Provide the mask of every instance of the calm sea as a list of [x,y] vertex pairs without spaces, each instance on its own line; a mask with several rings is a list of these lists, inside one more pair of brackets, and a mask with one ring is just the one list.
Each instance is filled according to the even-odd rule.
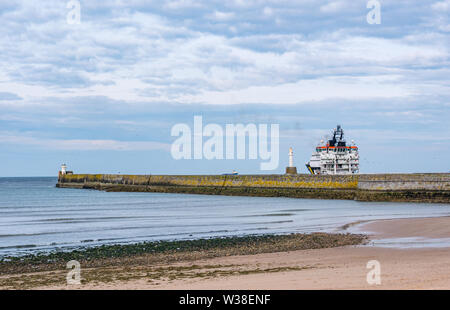
[[390,218],[422,217],[450,215],[450,205],[440,204],[394,203],[373,203],[339,200],[321,200],[255,197],[241,197],[148,193],[112,193],[89,190],[55,188],[57,178],[47,177],[45,178],[0,178],[0,256],[17,255],[40,251],[67,250],[80,247],[107,244],[129,243],[150,240],[188,239],[251,234],[306,232],[334,232],[342,230],[342,225],[357,221]]

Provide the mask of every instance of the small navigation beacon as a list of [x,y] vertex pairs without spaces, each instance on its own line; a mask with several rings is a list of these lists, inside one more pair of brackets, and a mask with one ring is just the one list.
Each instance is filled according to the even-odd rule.
[[289,149],[289,164],[287,168],[286,166],[286,174],[288,174],[292,175],[297,174],[297,169],[294,165],[293,154],[293,150],[291,146]]

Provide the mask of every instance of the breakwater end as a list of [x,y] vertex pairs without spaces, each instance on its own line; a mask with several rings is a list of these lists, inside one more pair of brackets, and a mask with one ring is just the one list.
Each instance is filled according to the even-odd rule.
[[60,174],[56,186],[63,188],[78,188],[111,191],[175,193],[246,196],[279,197],[358,200],[363,201],[433,202],[442,203],[450,203],[450,173],[423,173],[419,174],[372,174],[350,175],[309,175],[305,174],[289,175],[129,175],[107,174]]

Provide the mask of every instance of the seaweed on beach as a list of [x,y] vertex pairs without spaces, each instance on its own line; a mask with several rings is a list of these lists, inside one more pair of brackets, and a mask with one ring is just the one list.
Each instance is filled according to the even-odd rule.
[[158,258],[153,261],[180,261],[192,258],[203,258],[234,255],[248,255],[253,254],[334,247],[360,244],[366,241],[366,236],[353,234],[339,234],[313,233],[309,234],[267,235],[228,237],[205,239],[170,241],[157,241],[120,245],[104,245],[96,247],[80,249],[67,252],[39,253],[16,257],[4,257],[0,259],[0,274],[9,274],[19,272],[25,272],[64,269],[66,263],[72,260],[77,260],[85,266],[98,266],[128,264],[133,264],[133,257],[146,257],[147,262],[152,261],[149,257],[154,256]]

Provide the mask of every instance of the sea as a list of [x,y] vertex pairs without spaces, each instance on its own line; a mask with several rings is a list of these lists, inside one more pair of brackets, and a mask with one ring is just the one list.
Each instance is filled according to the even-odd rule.
[[[126,192],[108,192],[79,189],[56,188],[57,177],[31,177],[29,178],[0,178],[0,257],[17,256],[47,252],[64,251],[107,244],[123,244],[162,240],[178,240],[251,235],[326,232],[355,232],[345,224],[381,219],[450,216],[450,204],[374,202],[364,202],[344,200],[296,199],[290,198],[248,197],[180,194]],[[368,246],[403,247],[438,246],[450,246],[450,240],[429,240],[417,238],[403,238],[370,242]]]

